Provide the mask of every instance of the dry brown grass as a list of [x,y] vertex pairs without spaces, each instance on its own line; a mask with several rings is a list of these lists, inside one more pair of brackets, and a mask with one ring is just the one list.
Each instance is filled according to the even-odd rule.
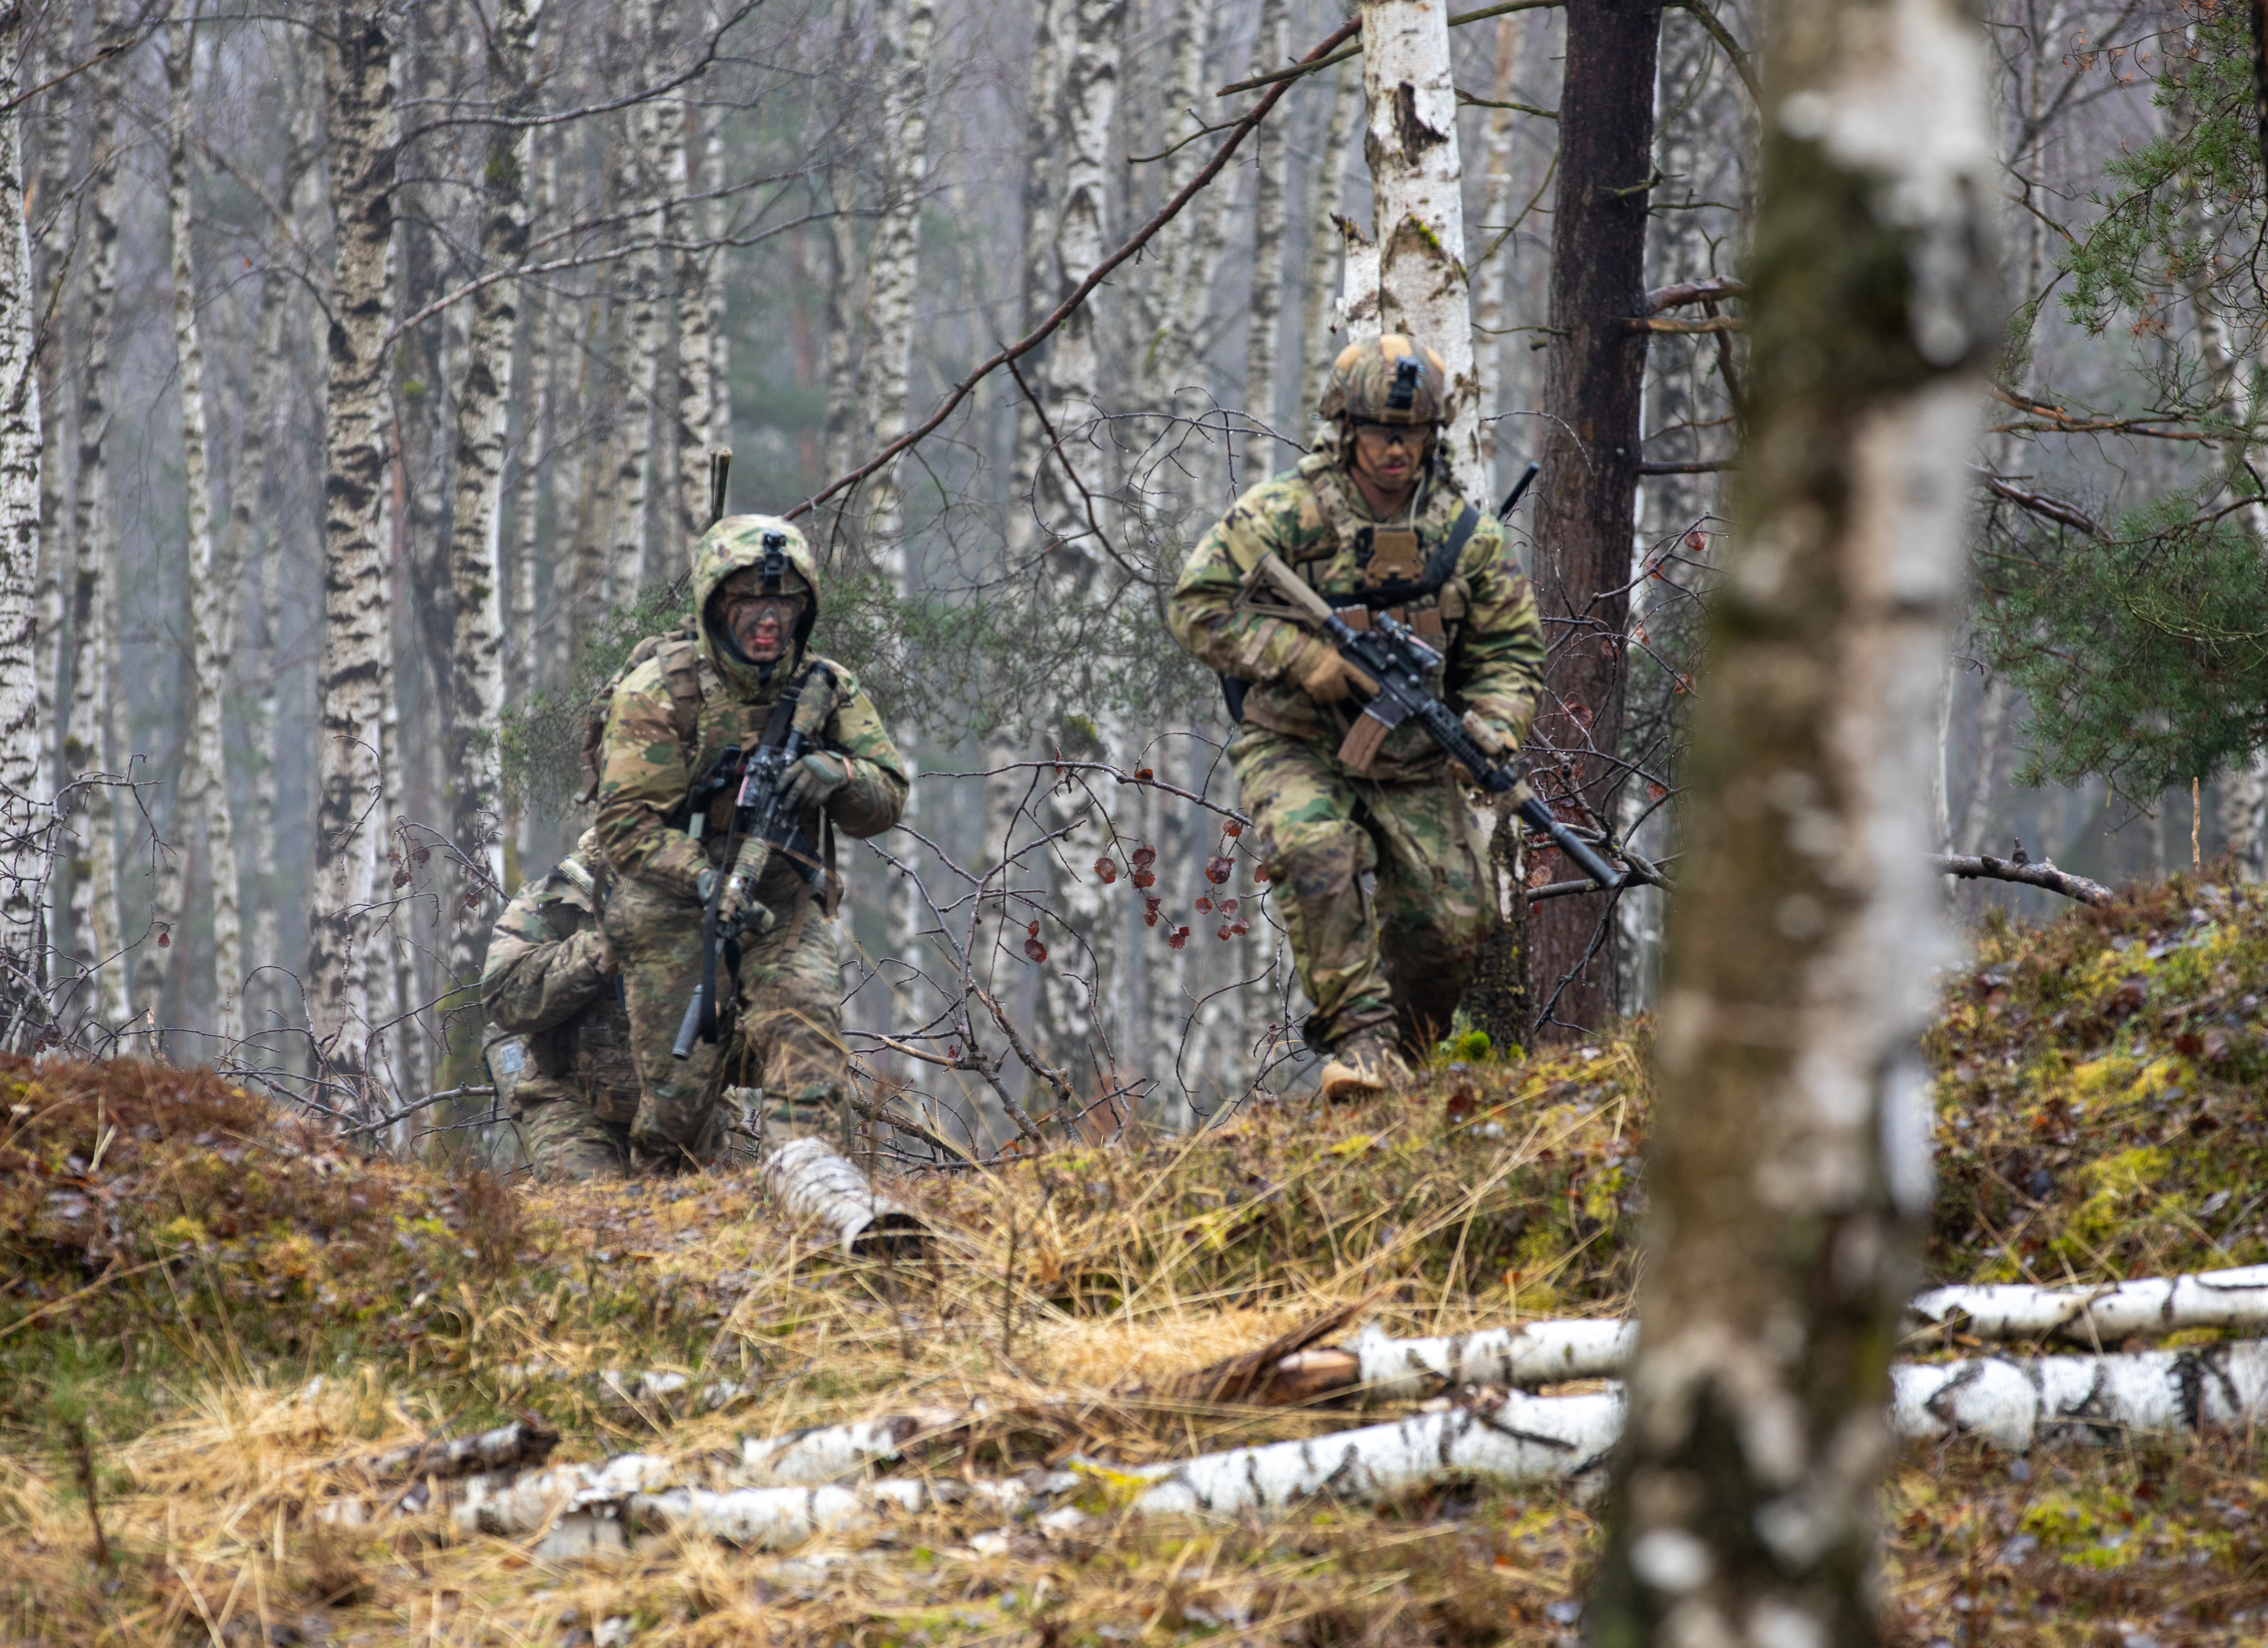
[[[562,1430],[561,1460],[635,1449],[682,1459],[690,1475],[740,1437],[915,1406],[987,1410],[903,1468],[989,1476],[1076,1452],[1128,1464],[1344,1427],[1357,1415],[1172,1400],[1156,1394],[1172,1377],[1263,1346],[1321,1312],[1376,1295],[1364,1319],[1405,1334],[1623,1307],[1630,1290],[1647,1098],[1641,1036],[1512,1069],[1442,1069],[1392,1102],[1351,1111],[1263,1107],[1197,1137],[1062,1149],[994,1171],[911,1181],[902,1191],[942,1232],[924,1261],[848,1261],[743,1175],[537,1190],[349,1156],[204,1077],[141,1065],[0,1072],[0,1644],[567,1644],[622,1620],[640,1644],[913,1644],[1182,1643],[1430,1645],[1567,1642],[1592,1552],[1591,1517],[1564,1492],[1445,1485],[1384,1507],[1330,1506],[1225,1524],[1116,1516],[1057,1537],[972,1511],[939,1511],[780,1555],[664,1541],[573,1564],[536,1559],[531,1541],[461,1536],[435,1512],[342,1529],[313,1513],[325,1498],[371,1489],[341,1464],[400,1440],[471,1431],[526,1408]],[[2112,1644],[2145,1629],[2161,1643],[2260,1640],[2261,1563],[2248,1519],[2268,1497],[2257,1450],[2221,1440],[2206,1448],[2045,1460],[2028,1489],[1982,1450],[1912,1453],[1892,1486],[1894,1640]],[[747,1387],[725,1412],[611,1396],[598,1375],[655,1369]],[[98,1568],[72,1439],[83,1434],[111,1566]]]

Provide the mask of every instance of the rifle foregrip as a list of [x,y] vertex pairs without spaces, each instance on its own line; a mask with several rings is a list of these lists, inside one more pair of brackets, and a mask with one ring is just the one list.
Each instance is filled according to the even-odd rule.
[[1557,846],[1602,890],[1612,891],[1621,884],[1624,877],[1591,848],[1553,816],[1540,799],[1532,796],[1518,807],[1519,817],[1532,826],[1545,831]]
[[704,985],[696,984],[672,1051],[674,1058],[681,1060],[689,1060],[699,1037],[707,989]]

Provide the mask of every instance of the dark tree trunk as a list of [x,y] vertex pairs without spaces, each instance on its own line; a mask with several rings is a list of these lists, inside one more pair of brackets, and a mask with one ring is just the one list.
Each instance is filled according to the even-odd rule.
[[[1648,213],[1660,6],[1656,0],[1570,0],[1562,97],[1545,391],[1543,463],[1535,515],[1537,591],[1551,648],[1540,738],[1568,757],[1556,774],[1540,761],[1539,790],[1565,813],[1571,791],[1604,823],[1613,818],[1624,698],[1624,638],[1626,633],[1646,336],[1622,325],[1641,307]],[[1539,1042],[1563,1039],[1609,1019],[1616,1009],[1616,951],[1605,895],[1559,898],[1534,910],[1528,923],[1529,998]]]

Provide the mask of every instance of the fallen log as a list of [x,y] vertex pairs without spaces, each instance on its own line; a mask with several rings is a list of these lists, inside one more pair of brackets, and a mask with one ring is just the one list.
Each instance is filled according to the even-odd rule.
[[530,1415],[507,1424],[474,1436],[429,1440],[402,1445],[368,1458],[342,1462],[332,1468],[357,1470],[379,1482],[446,1479],[527,1467],[541,1464],[558,1443],[560,1435]]
[[2056,1289],[2027,1284],[1955,1285],[1935,1289],[1919,1295],[1908,1305],[1909,1327],[1946,1329],[1984,1341],[2058,1337],[2096,1345],[2115,1344],[2132,1335],[2198,1329],[2268,1326],[2268,1266],[2251,1266],[2162,1278],[2146,1278],[2098,1286]]
[[765,1156],[762,1170],[766,1181],[792,1213],[818,1219],[834,1230],[844,1254],[873,1254],[916,1248],[928,1238],[927,1227],[918,1216],[882,1192],[867,1175],[814,1136],[794,1140]]
[[[452,1514],[460,1529],[507,1537],[541,1536],[538,1555],[562,1557],[626,1544],[642,1531],[693,1532],[747,1548],[780,1548],[905,1512],[968,1505],[1005,1516],[1039,1515],[1044,1526],[1068,1526],[1079,1519],[1070,1499],[1099,1497],[1117,1507],[1152,1514],[1227,1514],[1278,1510],[1316,1495],[1364,1502],[1449,1476],[1473,1475],[1510,1485],[1583,1476],[1599,1467],[1620,1434],[1624,1400],[1616,1389],[1556,1398],[1519,1393],[1307,1440],[1246,1446],[1176,1462],[1126,1468],[1073,1460],[1074,1469],[990,1480],[889,1478],[864,1483],[713,1489],[678,1481],[684,1465],[652,1455],[624,1455],[599,1465],[560,1466],[515,1479],[469,1478]],[[2248,1423],[2268,1415],[2268,1341],[2245,1341],[2194,1349],[1896,1365],[1888,1418],[1899,1438],[1927,1441],[1974,1434],[2012,1453],[2053,1442],[2107,1443],[2139,1434],[2171,1434]]]
[[797,1431],[778,1437],[743,1438],[740,1465],[732,1474],[738,1486],[753,1489],[828,1484],[863,1472],[876,1464],[896,1462],[908,1442],[961,1426],[982,1415],[981,1408],[927,1408]]

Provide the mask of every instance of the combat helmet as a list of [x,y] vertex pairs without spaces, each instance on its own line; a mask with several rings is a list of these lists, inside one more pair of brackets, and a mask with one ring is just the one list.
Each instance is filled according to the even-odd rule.
[[1447,419],[1447,368],[1437,352],[1402,333],[1386,333],[1374,339],[1349,344],[1336,357],[1317,410],[1321,418],[1403,425],[1439,425]]
[[804,650],[818,613],[819,599],[816,560],[802,534],[783,517],[751,514],[724,517],[711,527],[696,547],[693,558],[693,595],[704,647],[718,669],[728,670],[736,662],[768,678],[775,666],[754,666],[742,660],[710,611],[711,600],[726,579],[745,569],[754,571],[765,592],[801,596],[803,604],[793,633],[793,656]]

